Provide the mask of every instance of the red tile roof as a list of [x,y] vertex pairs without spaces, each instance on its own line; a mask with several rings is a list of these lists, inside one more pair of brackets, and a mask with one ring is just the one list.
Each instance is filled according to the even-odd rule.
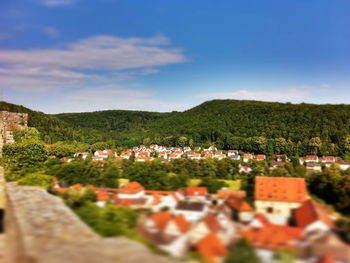
[[191,226],[190,222],[188,222],[183,214],[178,214],[180,215],[175,216],[173,219],[175,223],[178,227],[181,233],[187,233]]
[[207,193],[207,188],[205,187],[195,187],[189,186],[191,187],[187,187],[186,191],[186,195],[191,196],[205,196],[209,193]]
[[227,249],[219,237],[214,233],[210,233],[196,244],[198,251],[205,260],[209,263],[217,263],[216,257],[225,257],[229,254]]
[[257,176],[255,179],[255,200],[265,201],[288,202],[303,202],[308,198],[307,194],[306,185],[304,178],[299,178],[277,177],[269,177]]
[[172,218],[172,216],[169,211],[160,211],[162,212],[158,212],[151,215],[150,217],[153,221],[157,227],[159,229],[157,230],[163,231],[166,227],[168,223]]
[[314,262],[316,263],[335,263],[335,261],[333,257],[329,255],[326,255],[321,257],[316,261]]
[[215,215],[212,213],[208,213],[206,217],[202,219],[204,220],[203,221],[206,225],[210,231],[211,232],[218,232],[222,227]]
[[135,194],[139,192],[144,190],[144,187],[137,182],[131,182],[123,186],[119,191],[119,193],[126,194]]
[[284,249],[291,250],[295,249],[295,241],[302,239],[303,230],[302,228],[298,228],[286,226],[274,225],[270,225],[266,225],[262,228],[252,227],[240,232],[241,235],[249,240],[254,247],[263,249],[274,250]]
[[107,192],[98,192],[97,195],[97,200],[100,201],[105,201],[111,198],[109,198],[109,193]]
[[322,205],[313,200],[309,199],[311,200],[306,200],[302,205],[302,206],[295,210],[294,213],[295,218],[296,222],[299,227],[304,227],[317,221],[321,221],[322,222],[331,228],[335,227],[334,223],[330,216],[328,209],[325,205]]
[[230,196],[234,196],[240,198],[244,198],[246,196],[246,192],[244,191],[227,190],[218,190],[217,193],[217,197],[221,199],[225,199],[229,197]]
[[235,210],[239,212],[250,212],[254,211],[253,207],[252,207],[246,202],[242,199],[238,198],[234,196],[231,196],[225,201],[228,206]]

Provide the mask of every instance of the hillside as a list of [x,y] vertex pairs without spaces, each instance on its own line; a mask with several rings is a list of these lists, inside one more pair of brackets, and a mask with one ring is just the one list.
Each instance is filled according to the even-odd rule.
[[119,146],[131,146],[143,143],[155,143],[167,145],[195,144],[204,146],[214,143],[219,147],[225,149],[234,148],[247,151],[273,153],[292,151],[295,155],[310,152],[329,154],[346,152],[344,138],[350,134],[350,105],[326,105],[304,104],[276,103],[253,101],[223,100],[212,100],[184,112],[161,113],[136,111],[115,110],[83,113],[70,113],[49,115],[19,106],[2,102],[0,106],[0,110],[4,110],[28,112],[30,116],[30,125],[38,128],[48,141],[67,140],[77,140],[92,143],[99,141],[112,141]]

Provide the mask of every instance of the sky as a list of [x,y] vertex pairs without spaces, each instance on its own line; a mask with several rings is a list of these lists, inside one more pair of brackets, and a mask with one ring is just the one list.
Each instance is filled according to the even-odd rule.
[[114,109],[157,111],[183,111],[211,99],[240,99],[302,103],[331,104],[350,103],[350,0],[148,0],[12,0],[0,2],[0,83],[1,99],[47,113],[78,112]]

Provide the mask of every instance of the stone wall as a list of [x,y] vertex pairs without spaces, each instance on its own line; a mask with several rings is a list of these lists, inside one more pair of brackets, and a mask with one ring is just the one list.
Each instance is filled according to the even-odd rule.
[[23,186],[18,186],[14,183],[7,183],[6,188],[5,225],[5,235],[6,255],[7,263],[124,263],[168,263],[175,262],[168,258],[153,254],[145,246],[125,238],[102,238],[96,234],[87,226],[65,205],[61,199],[49,194],[45,191],[35,187]]
[[1,154],[3,145],[8,144],[14,143],[13,132],[19,130],[26,130],[28,127],[28,114],[26,113],[15,113],[4,111],[0,111],[0,156]]

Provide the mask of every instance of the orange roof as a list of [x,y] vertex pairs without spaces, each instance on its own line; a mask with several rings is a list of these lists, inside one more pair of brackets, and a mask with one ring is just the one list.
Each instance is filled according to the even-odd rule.
[[252,154],[244,154],[243,157],[245,159],[251,159],[252,158]]
[[269,177],[257,176],[255,179],[255,200],[265,201],[292,202],[301,202],[305,201],[308,197],[307,196],[306,184],[304,178],[275,177]]
[[265,155],[263,154],[258,154],[256,157],[256,159],[265,159]]
[[70,188],[74,190],[77,190],[84,187],[80,184],[76,184],[70,187]]
[[161,203],[162,196],[158,194],[154,194],[153,197],[153,199],[151,205],[159,205],[157,204]]
[[294,242],[302,238],[303,229],[294,227],[274,225],[265,225],[264,227],[260,228],[255,227],[251,227],[246,230],[240,232],[242,236],[248,239],[254,247],[264,249],[273,250],[284,249],[293,250],[295,247]]
[[225,257],[229,254],[227,249],[219,237],[214,233],[210,233],[196,244],[198,251],[205,260],[209,263],[217,263],[216,257]]
[[187,187],[186,191],[186,195],[191,196],[205,196],[209,193],[207,193],[207,188],[205,187],[194,187],[190,186],[188,187]]
[[151,215],[150,217],[153,221],[159,230],[162,231],[165,229],[168,223],[172,218],[172,216],[169,211],[160,211],[162,212],[158,212]]
[[321,257],[314,263],[335,263],[335,261],[333,257],[329,255],[325,255]]
[[246,196],[246,192],[244,191],[227,190],[218,190],[217,193],[217,197],[221,199],[225,199],[229,197],[230,196],[235,196],[239,198],[244,198]]
[[180,215],[175,216],[173,219],[175,223],[178,227],[181,233],[185,233],[189,230],[191,226],[190,222],[187,221],[183,214],[178,214]]
[[119,193],[126,194],[135,194],[139,192],[144,190],[144,187],[137,182],[131,182],[123,186],[119,191]]
[[234,196],[230,196],[226,201],[227,206],[228,205],[235,210],[239,211],[240,212],[251,212],[255,210],[246,202],[242,199],[238,198]]
[[321,221],[325,224],[331,228],[335,228],[334,223],[330,216],[328,209],[325,205],[322,205],[313,200],[306,200],[302,205],[302,206],[295,210],[294,213],[297,225],[300,227],[305,227],[310,224],[317,221]]
[[211,233],[212,232],[218,232],[222,227],[221,225],[214,214],[213,213],[209,213],[203,220],[203,221],[207,226]]
[[109,193],[107,192],[98,192],[97,195],[97,200],[100,201],[105,201],[109,199]]

